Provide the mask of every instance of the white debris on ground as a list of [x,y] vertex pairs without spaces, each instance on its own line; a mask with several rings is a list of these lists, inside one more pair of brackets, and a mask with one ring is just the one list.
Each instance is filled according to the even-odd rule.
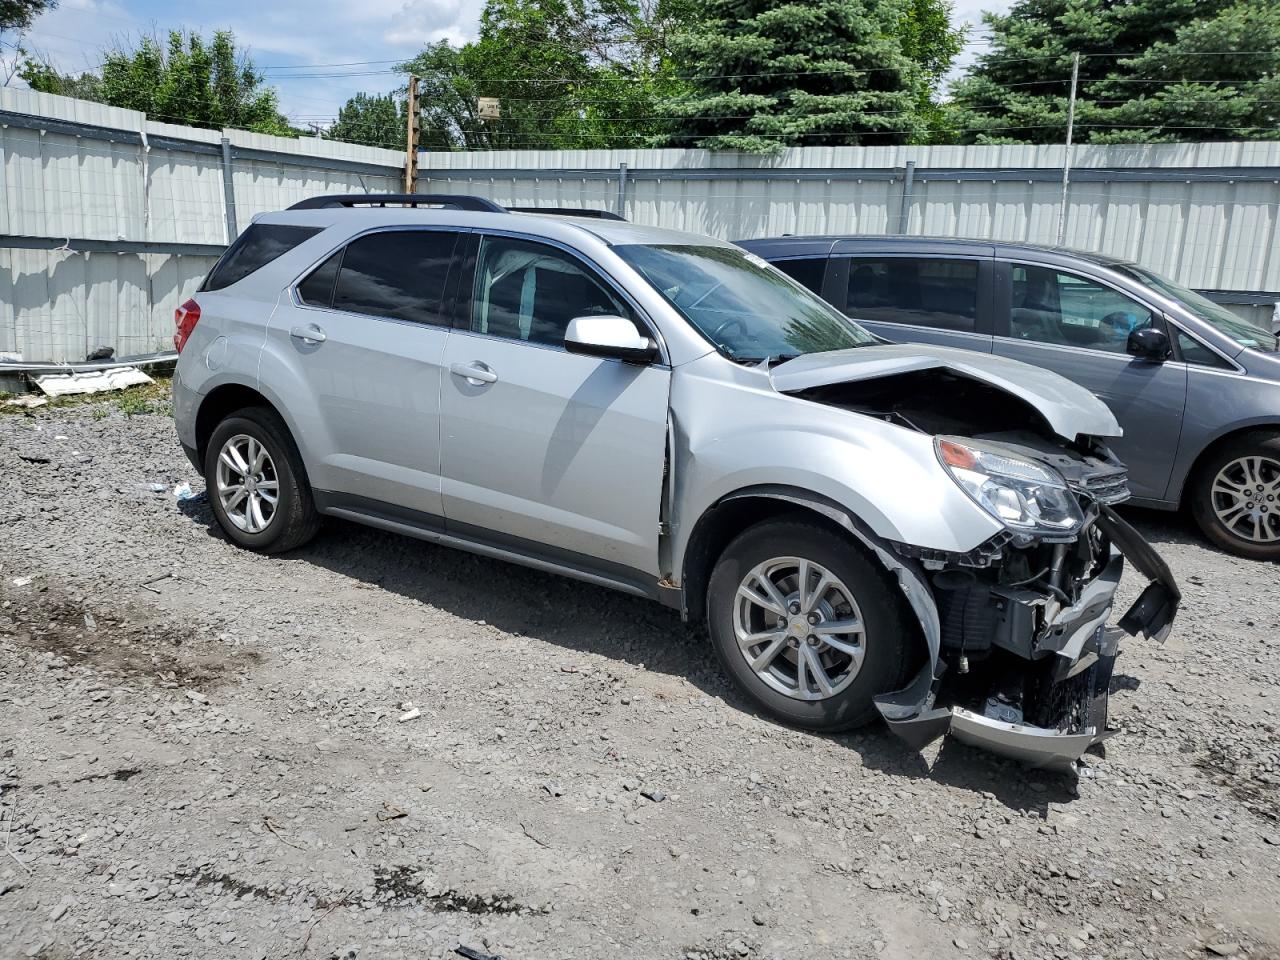
[[1275,567],[1213,552],[1178,518],[1130,513],[1171,563],[1187,595],[1182,616],[1165,647],[1130,639],[1118,664],[1112,721],[1123,729],[1075,780],[1026,770],[951,742],[916,757],[879,727],[831,739],[792,731],[748,713],[720,675],[702,634],[662,607],[584,585],[335,521],[306,549],[264,558],[232,547],[215,530],[206,499],[174,497],[174,487],[204,490],[164,418],[95,405],[0,415],[0,957],[445,958],[459,942],[514,960],[593,958],[980,958],[1056,960],[1280,956],[1280,604]]
[[141,370],[134,367],[118,367],[120,368],[35,376],[31,379],[44,394],[52,397],[80,394],[89,394],[121,390],[134,386],[152,383],[152,378]]

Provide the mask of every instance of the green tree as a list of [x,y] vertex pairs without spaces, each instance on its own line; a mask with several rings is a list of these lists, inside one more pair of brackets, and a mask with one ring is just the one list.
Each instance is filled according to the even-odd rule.
[[[486,0],[477,41],[456,48],[444,42],[430,46],[400,69],[419,75],[423,145],[428,149],[572,148],[641,145],[657,141],[663,102],[683,88],[666,53],[666,44],[687,0]],[[480,119],[477,100],[482,97],[498,99],[501,114],[497,120]]]
[[1072,55],[1081,54],[1074,139],[1086,142],[1149,142],[1277,138],[1280,60],[1280,6],[1271,0],[1132,0],[1123,4],[1102,0],[1019,0],[1006,15],[983,15],[994,42],[969,75],[954,86],[951,121],[966,142],[1012,142],[1057,143],[1064,139]]
[[0,0],[0,31],[23,31],[30,27],[34,19],[42,13],[57,6],[57,0]]
[[340,110],[337,119],[326,133],[327,138],[353,143],[403,151],[406,143],[407,113],[404,101],[390,94],[382,95],[360,93],[348,100]]
[[[958,49],[959,38],[947,26],[943,44],[936,43],[938,9],[945,21],[946,5],[902,0],[817,0],[777,3],[770,0],[701,0],[696,24],[674,40],[674,59],[692,66],[693,92],[673,105],[674,112],[685,118],[680,126],[681,146],[691,139],[703,147],[769,152],[788,146],[891,144],[926,138],[929,124],[918,108],[930,102],[930,78],[939,79]],[[913,58],[913,54],[929,60],[928,67]]]
[[915,111],[925,130],[922,140],[919,133],[913,134],[921,143],[950,143],[956,138],[950,126],[950,114],[941,98],[945,78],[963,48],[967,29],[951,25],[952,3],[947,0],[907,0],[906,9],[898,24],[897,34],[905,55],[916,64],[920,78],[916,95]]
[[199,35],[170,31],[165,47],[151,37],[142,37],[135,48],[128,50],[119,47],[106,53],[99,75],[64,76],[47,65],[28,60],[19,73],[33,89],[91,99],[107,104],[145,112],[153,119],[184,125],[215,128],[234,127],[268,134],[293,135],[297,133],[278,111],[276,90],[263,86],[264,79],[245,56],[237,52],[232,33],[219,30],[208,45]]

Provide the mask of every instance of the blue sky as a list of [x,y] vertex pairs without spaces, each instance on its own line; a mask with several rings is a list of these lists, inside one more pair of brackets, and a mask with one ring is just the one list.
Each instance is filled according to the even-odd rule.
[[[58,8],[41,16],[24,42],[64,70],[91,69],[116,37],[133,37],[142,32],[164,35],[171,28],[186,28],[207,34],[229,27],[279,92],[282,110],[298,124],[330,121],[347,98],[358,91],[385,92],[400,84],[400,78],[390,72],[391,61],[409,58],[426,43],[446,39],[457,43],[475,36],[482,0],[218,0],[61,0]],[[954,20],[977,25],[981,9],[1005,9],[1011,0],[955,0]],[[301,70],[314,65],[342,65]],[[974,47],[967,48],[965,60],[972,56]]]

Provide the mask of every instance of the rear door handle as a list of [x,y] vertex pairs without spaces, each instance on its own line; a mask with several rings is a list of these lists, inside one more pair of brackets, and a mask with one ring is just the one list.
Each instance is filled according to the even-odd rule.
[[292,327],[290,331],[290,336],[294,338],[302,341],[306,344],[314,344],[326,341],[326,335],[320,327],[313,323],[303,326],[301,325]]
[[473,361],[469,363],[455,363],[450,365],[450,371],[452,375],[463,378],[473,384],[497,382],[498,378],[497,374],[485,364],[479,361]]

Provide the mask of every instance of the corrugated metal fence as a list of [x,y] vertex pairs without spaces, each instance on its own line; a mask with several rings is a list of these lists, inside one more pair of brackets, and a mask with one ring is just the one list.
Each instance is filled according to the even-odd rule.
[[77,361],[101,346],[115,347],[116,356],[133,356],[172,348],[173,309],[191,294],[229,240],[256,215],[320,193],[399,191],[403,158],[397,152],[310,139],[297,140],[230,130],[204,130],[148,121],[142,113],[49,95],[0,87],[0,353],[18,353],[27,361]]
[[[987,238],[1049,244],[1058,242],[1065,146],[1010,145],[953,147],[796,148],[771,158],[693,150],[531,151],[430,155],[421,160],[420,190],[482,194],[502,204],[604,207],[639,223],[656,224],[734,239],[791,234],[898,234]],[[1280,142],[1075,146],[1062,237],[1067,246],[1129,258],[1257,317],[1269,317],[1280,294],[1280,244],[1276,244],[1280,201]]]
[[[172,308],[190,293],[223,245],[256,214],[323,192],[398,191],[402,158],[396,152],[330,142],[181,127],[149,121],[140,113],[26,91],[0,90],[0,352],[19,352],[30,360],[78,360],[99,346],[113,346],[121,357],[165,348],[171,333]],[[591,207],[614,210],[633,220],[737,239],[787,233],[905,233],[1055,243],[1059,229],[1063,146],[798,148],[770,158],[692,150],[565,151],[422,154],[419,191],[479,194],[511,206]],[[1280,297],[1280,142],[1075,147],[1063,234],[1069,246],[1127,256],[1264,320]]]

